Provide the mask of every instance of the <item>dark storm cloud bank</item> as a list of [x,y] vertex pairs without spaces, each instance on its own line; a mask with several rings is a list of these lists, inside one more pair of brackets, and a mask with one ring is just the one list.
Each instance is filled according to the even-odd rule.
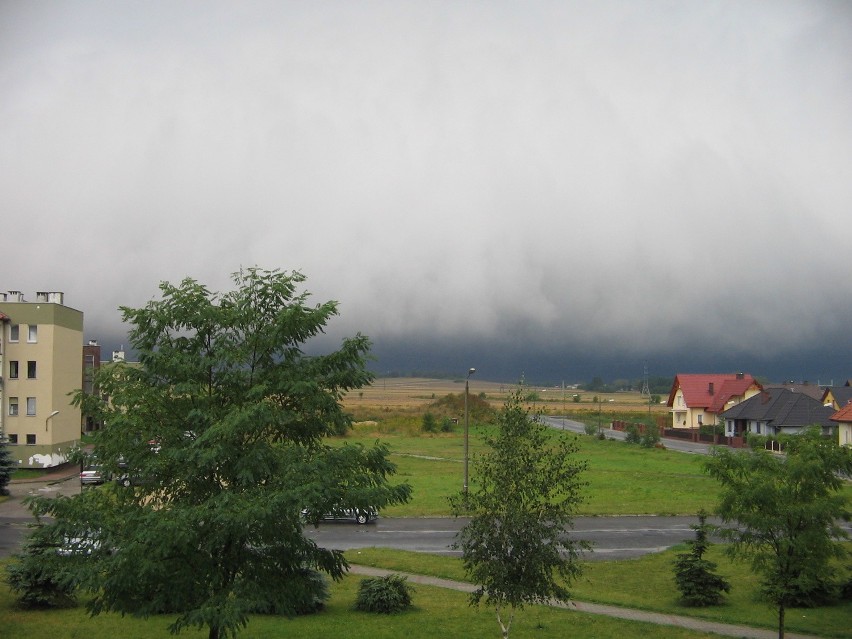
[[521,344],[477,342],[460,343],[417,341],[375,341],[369,368],[379,375],[396,374],[402,375],[439,373],[445,376],[464,378],[469,368],[474,366],[478,378],[515,384],[522,378],[531,384],[554,385],[588,382],[596,376],[608,381],[619,379],[641,381],[646,366],[650,377],[673,377],[678,373],[712,373],[747,372],[763,380],[774,382],[789,381],[829,384],[841,384],[852,377],[850,362],[852,343],[847,339],[845,343],[778,355],[768,352],[761,354],[735,354],[714,350],[710,344],[694,350],[686,348],[676,353],[657,353],[613,352],[597,355],[580,348],[528,348]]

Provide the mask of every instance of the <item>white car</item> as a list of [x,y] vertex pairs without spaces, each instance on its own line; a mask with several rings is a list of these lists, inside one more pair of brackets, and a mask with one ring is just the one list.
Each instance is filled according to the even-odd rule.
[[104,483],[105,479],[105,473],[100,465],[88,465],[80,472],[80,479],[81,485],[98,485]]

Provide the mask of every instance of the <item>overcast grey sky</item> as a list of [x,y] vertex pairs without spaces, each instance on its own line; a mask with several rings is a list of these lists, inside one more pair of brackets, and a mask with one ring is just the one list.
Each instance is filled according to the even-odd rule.
[[641,376],[644,361],[701,373],[718,364],[782,376],[852,375],[852,272],[849,237],[852,196],[852,4],[842,1],[596,2],[44,2],[0,1],[0,191],[4,234],[0,290],[63,290],[68,304],[85,312],[87,337],[109,344],[122,340],[118,305],[139,306],[158,294],[157,283],[189,276],[222,290],[240,265],[302,270],[317,301],[339,299],[342,315],[331,327],[332,336],[364,331],[377,343],[378,369],[456,368],[487,362],[509,374],[547,365],[556,376],[561,362],[610,362]]

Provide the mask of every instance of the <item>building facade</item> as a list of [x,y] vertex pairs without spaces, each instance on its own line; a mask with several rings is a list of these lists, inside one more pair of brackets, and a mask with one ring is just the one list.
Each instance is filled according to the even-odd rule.
[[20,468],[46,468],[64,463],[72,449],[79,443],[81,431],[81,411],[72,404],[72,393],[81,387],[81,362],[83,358],[83,313],[64,305],[64,295],[60,292],[37,292],[35,302],[26,301],[19,290],[0,294],[0,392],[0,434],[8,442],[10,454]]

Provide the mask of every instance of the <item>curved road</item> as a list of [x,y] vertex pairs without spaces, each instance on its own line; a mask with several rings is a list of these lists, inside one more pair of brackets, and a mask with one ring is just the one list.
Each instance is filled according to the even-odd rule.
[[[700,454],[709,454],[713,446],[705,443],[696,443],[685,440],[670,438],[664,438],[663,442],[667,449],[685,453]],[[585,426],[583,423],[559,417],[542,417],[542,421],[547,425],[559,430],[563,430],[576,433],[585,434]],[[625,432],[608,429],[605,429],[606,438],[624,440],[626,436]]]

